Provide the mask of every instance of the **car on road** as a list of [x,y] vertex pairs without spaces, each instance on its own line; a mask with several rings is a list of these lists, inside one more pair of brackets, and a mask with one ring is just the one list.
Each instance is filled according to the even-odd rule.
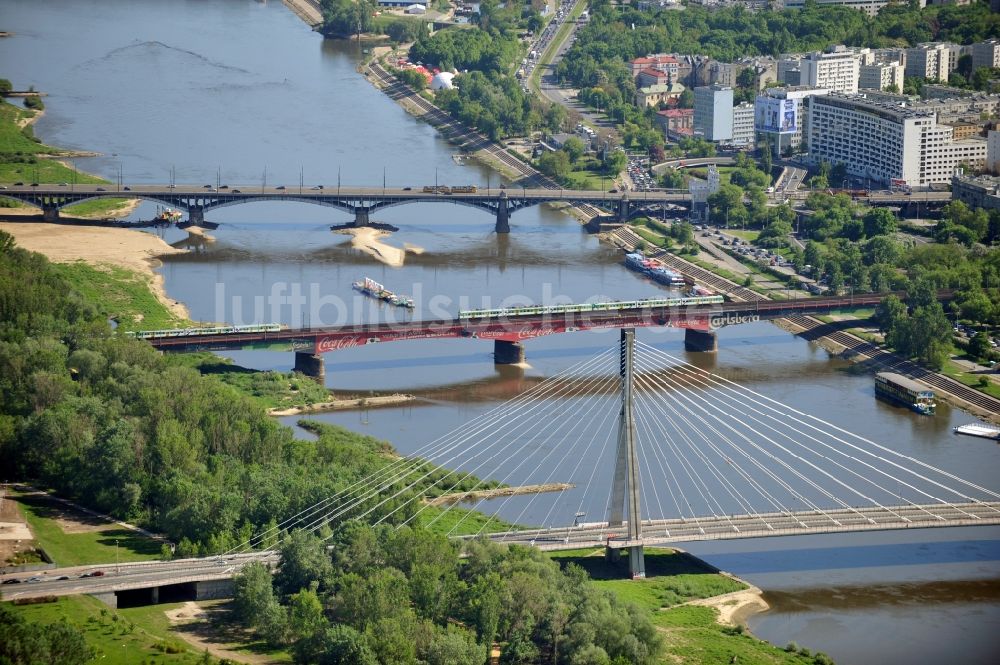
[[1,583],[5,585],[13,584],[17,584],[21,583],[21,580],[16,578],[11,578],[6,580],[5,580]]
[[16,182],[15,181],[14,186],[24,186],[24,183],[22,182]]
[[207,185],[203,185],[203,188],[207,189],[211,189],[214,187],[210,184],[205,184]]
[[104,571],[98,570],[92,573],[93,578],[94,577],[100,577],[105,575]]
[[404,186],[403,191],[412,191],[412,187],[405,187]]
[[41,577],[33,577],[26,580],[27,583],[39,583],[43,581]]
[[131,191],[131,188],[128,186],[124,186],[123,189],[125,191]]
[[64,182],[62,182],[58,184],[60,185],[58,186],[68,186],[68,183]]
[[221,190],[225,190],[229,189],[229,186],[227,185],[220,185],[218,189]]
[[278,186],[274,189],[279,190],[284,190],[287,188],[283,185],[279,186]]
[[95,189],[97,190],[95,191],[99,192],[103,192],[107,190],[106,189],[102,187],[99,187]]
[[55,578],[57,582],[58,581],[69,580],[70,578],[69,576],[65,575]]
[[30,184],[31,187],[38,187],[39,185],[39,183],[35,182]]
[[241,190],[237,189],[230,190],[232,191],[230,192],[234,193],[238,194],[241,193]]

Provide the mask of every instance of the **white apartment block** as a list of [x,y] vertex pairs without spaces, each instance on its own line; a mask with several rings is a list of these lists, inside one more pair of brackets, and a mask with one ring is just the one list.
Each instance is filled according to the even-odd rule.
[[895,85],[896,92],[902,92],[903,88],[905,68],[900,62],[877,62],[872,64],[862,65],[859,70],[859,81],[858,85],[859,89],[877,90],[886,90]]
[[987,137],[987,154],[985,167],[991,174],[1000,175],[1000,131],[994,130],[989,130]]
[[828,89],[832,91],[847,93],[854,93],[858,92],[860,55],[849,50],[842,46],[834,46],[827,52],[818,52],[810,53],[800,61],[800,85]]
[[[880,10],[890,2],[890,0],[816,0],[816,5],[837,5],[846,6],[860,10],[873,17],[877,15]],[[781,0],[785,9],[799,9],[803,8],[805,4],[805,0]],[[926,0],[920,0],[920,7],[926,6]]]
[[933,80],[947,81],[951,70],[951,52],[950,45],[946,43],[925,43],[906,50],[906,63],[905,76],[910,77],[920,77]]
[[755,140],[755,126],[754,105],[750,103],[745,102],[738,105],[733,108],[732,140],[733,145],[742,146],[754,145]]
[[971,45],[973,70],[980,67],[986,67],[995,68],[1000,67],[1000,40],[994,39],[981,42]]
[[694,135],[713,142],[722,141],[731,141],[733,137],[733,105],[734,97],[732,87],[717,85],[694,87]]
[[844,164],[851,175],[869,178],[886,183],[898,178],[915,187],[950,181],[956,166],[965,162],[974,168],[982,167],[986,159],[987,142],[981,139],[954,140],[952,127],[938,124],[935,112],[870,101],[859,95],[830,94],[825,96],[813,96],[808,99],[809,119],[808,130],[809,158],[814,163]]

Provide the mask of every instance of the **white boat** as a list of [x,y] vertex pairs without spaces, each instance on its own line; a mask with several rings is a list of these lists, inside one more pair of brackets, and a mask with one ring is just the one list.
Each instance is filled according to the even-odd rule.
[[1000,427],[995,426],[982,423],[974,423],[971,424],[954,427],[954,433],[996,440],[1000,440]]

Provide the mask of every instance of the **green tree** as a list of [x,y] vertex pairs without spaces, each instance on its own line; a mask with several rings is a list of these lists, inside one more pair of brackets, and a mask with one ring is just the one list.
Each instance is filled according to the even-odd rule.
[[882,236],[889,235],[895,232],[897,228],[897,221],[895,216],[890,210],[883,208],[872,208],[863,218],[865,235],[870,238],[877,236]]
[[337,615],[344,621],[362,630],[383,619],[395,617],[409,608],[409,584],[405,575],[396,568],[384,568],[371,573],[366,577],[350,574],[341,579],[340,588],[337,594]]
[[13,87],[11,81],[5,78],[0,78],[0,95],[4,95],[12,91]]
[[248,627],[254,627],[260,625],[268,610],[269,606],[277,602],[273,592],[271,572],[263,563],[255,562],[244,567],[234,578],[234,614],[236,618]]
[[903,321],[907,319],[908,315],[906,306],[897,296],[891,295],[882,300],[875,313],[874,318],[879,327],[880,331],[885,334],[892,330]]
[[627,157],[624,151],[618,150],[609,150],[603,162],[604,170],[608,175],[615,176],[621,173],[627,163]]
[[586,146],[581,139],[575,136],[570,136],[564,143],[562,149],[568,156],[571,164],[575,165],[584,154],[586,150]]
[[310,637],[296,642],[293,648],[294,662],[303,665],[380,665],[377,658],[370,648],[364,636],[351,626],[340,624],[326,626]]
[[983,331],[979,331],[969,340],[968,349],[969,355],[977,359],[985,359],[989,357],[991,350],[990,339],[988,334]]
[[545,174],[558,179],[564,179],[571,171],[570,159],[567,153],[561,150],[554,151],[546,151],[538,158],[538,166],[540,171]]
[[288,610],[288,624],[290,632],[296,640],[310,637],[328,625],[323,613],[323,607],[314,587],[292,595],[289,599]]
[[327,588],[332,574],[332,564],[323,542],[311,532],[303,530],[293,530],[282,542],[279,549],[280,553],[278,571],[274,578],[275,585],[281,594],[286,596],[309,587],[314,582],[318,582],[320,589]]

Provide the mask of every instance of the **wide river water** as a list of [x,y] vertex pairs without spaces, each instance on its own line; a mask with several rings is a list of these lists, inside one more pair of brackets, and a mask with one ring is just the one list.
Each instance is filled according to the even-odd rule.
[[[500,176],[461,158],[433,129],[409,116],[356,72],[361,47],[353,43],[323,41],[280,3],[245,0],[70,0],[42,3],[31,0],[4,0],[0,28],[16,34],[0,41],[0,63],[16,87],[33,86],[50,94],[36,132],[46,143],[101,152],[103,157],[77,161],[80,168],[129,183],[223,183],[238,185],[268,184],[359,185],[421,186],[435,182],[498,187]],[[215,242],[203,243],[175,230],[162,232],[166,240],[193,250],[167,260],[162,268],[168,294],[188,305],[195,320],[327,324],[364,321],[398,315],[353,295],[349,282],[366,275],[417,298],[417,318],[502,302],[651,297],[666,292],[623,268],[620,254],[585,234],[576,221],[553,210],[537,207],[514,214],[510,237],[495,236],[489,214],[450,204],[400,206],[377,216],[401,229],[385,241],[414,249],[400,268],[386,267],[327,228],[349,218],[336,210],[299,204],[259,203],[210,212]],[[750,620],[752,631],[778,645],[794,642],[829,653],[838,663],[995,663],[1000,652],[1000,528],[964,528],[687,544],[685,548],[763,588],[773,609]],[[615,343],[614,333],[576,333],[527,342],[528,368],[493,367],[491,343],[477,340],[418,341],[365,347],[326,355],[328,385],[350,393],[409,391],[423,399],[406,407],[322,415],[317,418],[388,440],[407,453]],[[1000,474],[1000,447],[988,441],[953,436],[950,428],[973,419],[944,405],[931,420],[874,400],[871,375],[849,372],[847,363],[767,323],[723,328],[717,357],[685,356],[680,333],[640,331],[638,339],[732,378],[765,395],[993,489]],[[606,472],[587,491],[505,503],[500,515],[537,524],[568,524],[578,509],[599,520],[607,495]],[[291,353],[249,351],[227,354],[248,367],[288,370]],[[579,482],[582,478],[550,461],[532,470],[557,480]],[[297,290],[307,297],[302,308],[267,297]],[[144,203],[134,215],[148,220],[156,209]],[[595,461],[605,472],[611,459]]]

